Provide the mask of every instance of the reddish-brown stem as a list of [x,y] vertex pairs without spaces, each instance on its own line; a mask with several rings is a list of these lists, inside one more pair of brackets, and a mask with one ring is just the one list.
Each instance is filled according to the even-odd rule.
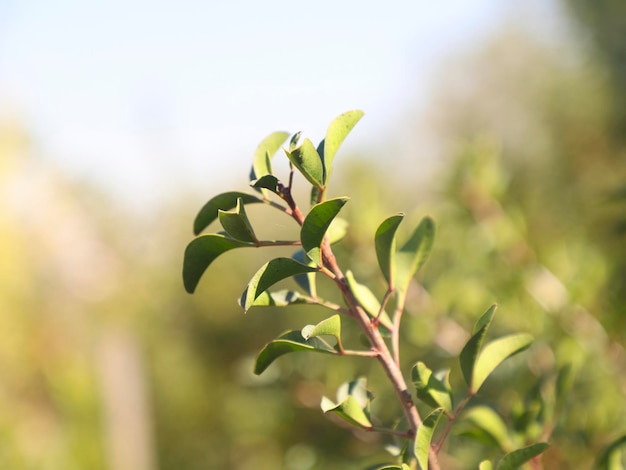
[[400,325],[402,316],[404,311],[405,303],[405,299],[404,295],[398,294],[397,299],[397,303],[395,311],[392,320],[393,329],[391,330],[392,340],[392,349],[394,356],[394,360],[399,367],[400,359],[399,342],[400,330]]
[[[422,422],[406,383],[398,365],[399,361],[395,360],[376,326],[372,322],[354,295],[337,263],[329,243],[326,239],[322,245],[322,260],[335,275],[335,282],[341,291],[351,313],[368,339],[373,350],[377,353],[376,358],[380,363],[389,379],[399,401],[410,428],[409,435],[413,438]],[[431,447],[429,462],[431,470],[439,470],[438,457]]]
[[379,321],[382,314],[383,313],[390,298],[393,293],[393,289],[388,289],[384,296],[382,301],[381,304],[380,309],[375,319],[373,320],[376,325]]
[[[321,246],[322,264],[319,270],[333,280],[340,290],[348,307],[348,314],[356,320],[360,328],[367,338],[371,346],[371,356],[376,358],[380,363],[388,378],[397,397],[407,421],[410,429],[403,437],[414,438],[422,422],[399,366],[399,352],[396,346],[392,355],[377,326],[369,317],[350,288],[344,275],[337,262],[327,237],[325,237]],[[304,217],[293,199],[290,186],[286,188],[283,185],[280,189],[280,196],[289,206],[290,215],[302,226]],[[431,445],[429,453],[429,470],[439,470],[438,456]],[[400,315],[396,312],[392,333],[398,342]]]
[[463,411],[466,406],[476,393],[469,392],[467,396],[461,401],[452,415],[448,417],[448,421],[444,430],[439,439],[434,447],[434,451],[438,454],[440,451],[451,430],[453,425]]

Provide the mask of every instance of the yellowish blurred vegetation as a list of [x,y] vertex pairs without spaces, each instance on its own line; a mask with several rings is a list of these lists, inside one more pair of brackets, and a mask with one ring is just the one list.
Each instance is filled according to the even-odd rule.
[[[195,297],[184,294],[180,278],[182,256],[195,210],[181,192],[176,202],[145,218],[126,212],[93,189],[69,180],[41,160],[25,128],[11,121],[0,123],[0,467],[15,469],[197,469],[218,468],[267,470],[356,469],[386,458],[377,450],[381,437],[344,430],[321,415],[318,404],[322,393],[332,396],[340,381],[370,372],[379,415],[390,420],[397,411],[384,407],[390,395],[378,370],[358,360],[333,362],[319,357],[285,357],[259,378],[251,373],[255,351],[280,332],[321,318],[313,308],[252,311],[245,319],[234,301],[265,256],[229,254],[215,263]],[[485,386],[483,398],[507,417],[539,408],[538,398],[552,400],[556,368],[570,364],[574,386],[558,415],[537,417],[536,439],[550,438],[552,445],[544,457],[545,468],[590,468],[601,447],[626,430],[626,251],[624,247],[626,169],[624,39],[616,18],[625,18],[606,4],[571,0],[572,28],[587,41],[554,44],[535,40],[522,32],[500,34],[475,54],[460,59],[443,72],[429,116],[445,159],[431,185],[419,188],[394,184],[390,170],[352,161],[334,191],[353,197],[346,210],[353,230],[338,250],[340,261],[383,292],[371,244],[376,225],[387,215],[402,209],[415,219],[427,211],[438,221],[438,237],[426,270],[414,287],[404,331],[406,369],[419,358],[434,368],[449,364],[476,318],[494,301],[501,305],[494,332],[530,331],[537,339],[530,352],[503,368]],[[449,460],[447,468],[469,468],[483,448],[460,435],[451,438],[458,460]]]

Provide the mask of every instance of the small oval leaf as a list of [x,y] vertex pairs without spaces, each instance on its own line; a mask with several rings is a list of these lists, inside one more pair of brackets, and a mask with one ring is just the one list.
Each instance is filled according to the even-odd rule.
[[423,218],[409,239],[398,252],[396,255],[396,287],[403,296],[408,289],[409,284],[412,278],[425,262],[433,244],[435,232],[435,226],[433,220],[428,216]]
[[257,357],[254,374],[259,375],[273,362],[279,357],[289,353],[301,351],[310,351],[329,354],[337,354],[337,352],[325,342],[318,338],[312,338],[306,341],[302,336],[300,331],[288,331],[275,340],[272,341],[263,348]]
[[341,322],[339,314],[330,317],[322,321],[315,325],[308,325],[302,329],[301,334],[307,340],[314,337],[326,335],[333,336],[339,341],[341,340]]
[[[346,271],[345,275],[348,285],[359,303],[370,317],[375,318],[379,314],[381,307],[381,303],[371,290],[365,285],[357,282],[351,271]],[[391,321],[387,313],[384,311],[380,314],[379,323],[389,329],[391,325]]]
[[394,288],[395,267],[396,247],[396,239],[395,234],[405,215],[401,213],[390,217],[383,221],[376,231],[375,238],[375,246],[378,262],[381,270],[390,288]]
[[529,334],[513,334],[495,340],[487,344],[481,352],[476,361],[473,374],[472,391],[477,392],[480,388],[488,376],[492,373],[495,368],[508,358],[528,348],[533,341],[533,337]]
[[311,184],[320,189],[324,187],[323,180],[323,174],[324,172],[322,159],[312,143],[309,139],[304,139],[302,145],[286,153],[287,157],[291,162]]
[[481,433],[476,435],[479,439],[489,442],[504,451],[510,448],[510,444],[506,425],[500,415],[491,408],[486,406],[479,405],[471,408],[464,413],[463,418],[463,423],[467,423],[479,429]]
[[324,184],[328,181],[332,172],[332,166],[337,150],[350,132],[364,114],[362,110],[353,110],[344,113],[335,118],[330,124],[327,130],[325,139],[321,142],[319,147],[323,154],[324,167],[325,171],[324,178]]
[[266,189],[280,196],[278,188],[279,182],[278,178],[273,175],[268,175],[260,176],[260,178],[252,180],[250,183],[251,186],[257,189]]
[[482,347],[485,337],[493,319],[497,306],[495,303],[482,315],[476,323],[473,329],[472,335],[461,351],[459,358],[462,372],[467,385],[472,389],[472,380],[476,359]]
[[243,203],[241,198],[238,198],[235,210],[232,211],[218,210],[218,217],[225,231],[233,238],[240,241],[258,244],[258,240],[246,214]]
[[263,201],[257,197],[249,194],[234,191],[220,194],[209,200],[202,208],[199,212],[194,221],[194,234],[197,235],[203,231],[212,222],[218,217],[218,210],[230,210],[236,207],[238,199],[242,199],[242,204],[261,203]]
[[348,200],[347,196],[338,198],[330,199],[314,206],[307,215],[303,223],[301,230],[301,238],[302,246],[308,257],[318,265],[322,265],[321,254],[321,246],[328,228],[333,220]]
[[276,258],[263,265],[253,276],[243,293],[240,300],[240,304],[246,313],[253,305],[258,296],[274,284],[282,280],[295,275],[311,272],[316,270],[316,268],[305,265],[298,262],[291,258]]
[[422,470],[428,470],[428,465],[429,455],[431,447],[431,443],[434,432],[443,412],[442,407],[434,410],[423,420],[422,424],[418,427],[414,447],[414,451],[420,466]]
[[247,247],[254,247],[254,244],[238,241],[220,234],[209,234],[198,237],[190,242],[185,251],[183,267],[183,280],[186,291],[190,293],[194,292],[201,277],[212,262],[220,255],[234,248]]
[[324,413],[332,412],[351,424],[366,429],[372,428],[372,424],[367,414],[361,407],[357,400],[353,396],[349,395],[341,403],[336,404],[327,398],[323,396],[321,407]]
[[425,403],[435,408],[443,408],[446,413],[452,413],[452,399],[451,390],[448,377],[449,371],[445,373],[443,380],[438,378],[422,361],[415,363],[411,373],[413,383],[416,388],[417,397]]
[[549,447],[549,443],[541,442],[543,443],[538,443],[513,451],[505,455],[498,463],[496,470],[517,470],[525,463],[544,452]]
[[255,180],[260,178],[265,175],[272,174],[271,159],[289,136],[288,132],[278,131],[271,134],[261,141],[256,150],[253,159],[253,165],[250,179]]

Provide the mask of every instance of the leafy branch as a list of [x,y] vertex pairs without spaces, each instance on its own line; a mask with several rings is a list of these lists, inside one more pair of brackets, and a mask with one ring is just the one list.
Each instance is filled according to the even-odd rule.
[[[426,262],[434,241],[435,225],[430,217],[424,217],[401,247],[396,246],[396,233],[405,217],[403,213],[392,215],[381,223],[373,238],[379,268],[388,288],[381,300],[365,285],[358,282],[351,271],[340,268],[332,247],[345,235],[345,226],[338,217],[349,198],[341,197],[328,199],[326,195],[337,150],[364,113],[358,110],[344,113],[332,121],[323,140],[316,146],[299,132],[291,136],[284,132],[274,132],[261,142],[254,155],[249,184],[257,194],[234,191],[216,195],[203,206],[194,222],[195,239],[189,243],[184,256],[183,279],[186,290],[191,293],[195,291],[202,276],[217,257],[235,248],[262,248],[272,246],[291,246],[299,248],[290,258],[279,257],[270,260],[257,270],[241,295],[240,304],[245,313],[254,307],[272,306],[281,307],[299,304],[318,305],[336,313],[317,324],[286,332],[267,344],[256,357],[255,373],[260,374],[282,355],[300,351],[340,356],[372,358],[379,362],[393,390],[406,422],[406,430],[374,425],[370,413],[370,403],[373,398],[364,378],[348,381],[339,389],[336,402],[324,397],[321,405],[323,412],[332,412],[357,428],[389,435],[412,442],[401,456],[401,466],[388,465],[380,468],[440,468],[439,455],[446,438],[468,404],[494,369],[507,358],[527,348],[533,339],[527,334],[510,335],[483,345],[495,311],[494,305],[477,322],[470,338],[460,354],[461,369],[468,388],[466,396],[454,410],[448,372],[434,373],[423,362],[417,362],[411,373],[416,398],[434,409],[422,419],[400,367],[400,338],[401,324],[411,280]],[[246,213],[246,205],[262,204],[277,210],[294,220],[301,230],[299,240],[263,240],[258,237]],[[369,350],[346,349],[342,339],[342,322],[344,318],[355,322],[369,343]],[[293,197],[294,174],[297,170],[311,186],[310,209],[304,212]],[[326,301],[318,295],[316,282],[317,274],[329,278],[341,294],[345,306]],[[507,462],[521,464],[536,457],[546,447],[538,444],[531,449],[520,449],[504,456],[497,468],[511,468]],[[272,160],[281,149],[289,161],[289,174],[286,185],[273,173]],[[286,279],[295,279],[298,290],[271,291],[277,283]],[[224,231],[201,235],[216,219]],[[432,442],[442,417],[448,422],[436,441]],[[393,313],[390,318],[386,311],[393,301]]]

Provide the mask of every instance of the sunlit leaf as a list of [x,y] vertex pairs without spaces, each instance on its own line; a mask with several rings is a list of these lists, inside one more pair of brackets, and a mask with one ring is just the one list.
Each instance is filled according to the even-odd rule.
[[307,340],[314,337],[326,335],[333,336],[339,341],[341,337],[341,322],[339,314],[330,317],[322,321],[315,325],[308,325],[303,328],[301,332],[302,336]]
[[273,362],[279,357],[289,353],[301,351],[309,351],[330,354],[337,354],[337,352],[324,341],[319,338],[313,338],[306,340],[303,338],[300,331],[289,331],[267,344],[257,357],[255,368],[255,374],[259,375]]
[[325,138],[318,148],[324,152],[319,154],[323,156],[325,173],[324,176],[324,184],[328,181],[332,172],[332,165],[337,151],[340,146],[346,137],[364,114],[361,110],[353,110],[344,113],[335,118],[330,124],[327,130]]
[[289,136],[288,132],[277,131],[279,132],[274,132],[261,141],[256,150],[253,159],[253,165],[252,169],[251,180],[257,180],[265,175],[272,174],[271,159]]
[[435,232],[435,226],[433,220],[429,217],[424,217],[409,239],[396,254],[396,287],[403,296],[407,290],[411,279],[425,262],[433,244]]
[[369,415],[370,400],[374,397],[367,388],[367,383],[366,378],[362,377],[356,380],[344,383],[339,388],[337,394],[338,404],[323,396],[321,407],[324,412],[333,412],[352,424],[364,428],[369,428],[372,426]]
[[318,188],[322,188],[324,186],[323,181],[323,163],[321,158],[311,141],[309,139],[305,139],[300,146],[286,153],[291,162],[311,184]]
[[[346,271],[345,275],[348,285],[359,303],[370,317],[375,318],[379,313],[382,305],[378,299],[367,286],[358,282],[351,271]],[[379,319],[383,325],[390,325],[391,321],[387,313],[383,311]]]
[[495,470],[517,470],[525,463],[544,452],[549,447],[549,443],[538,443],[513,451],[505,455],[498,463]]
[[367,381],[366,377],[360,377],[355,380],[342,383],[337,390],[337,401],[340,402],[344,400],[348,396],[353,396],[363,409],[368,409],[371,400],[374,398],[373,395],[367,386]]
[[259,242],[257,238],[246,214],[244,206],[241,198],[238,198],[235,210],[231,211],[219,210],[218,215],[220,222],[227,233],[232,237],[240,241],[254,243]]
[[297,148],[302,133],[303,132],[299,131],[292,136],[290,140],[289,149],[290,152]]
[[442,407],[434,410],[423,420],[422,424],[418,427],[415,442],[414,450],[419,464],[422,470],[427,470],[432,438],[436,427],[440,419],[443,412]]
[[255,245],[251,243],[242,242],[220,234],[210,234],[200,236],[190,242],[185,251],[183,267],[183,280],[186,291],[190,293],[194,292],[201,277],[212,262],[220,255],[234,248],[247,247],[254,247]]
[[417,362],[414,366],[411,373],[413,383],[416,388],[416,393],[418,398],[427,404],[435,408],[443,408],[447,413],[452,413],[452,399],[451,390],[449,382],[449,371],[446,372],[441,380],[422,362]]
[[348,223],[346,220],[338,217],[334,218],[329,227],[326,234],[331,245],[337,243],[343,239],[347,233]]
[[328,228],[343,206],[349,199],[345,197],[330,199],[314,206],[308,214],[305,219],[301,229],[301,238],[302,246],[308,257],[318,265],[322,265],[321,254],[321,246]]
[[248,284],[241,297],[240,304],[246,313],[253,305],[255,301],[260,294],[277,282],[295,275],[315,271],[315,268],[300,263],[291,258],[276,258],[263,265],[254,275]]
[[263,201],[257,197],[249,194],[233,191],[235,192],[228,192],[217,195],[208,201],[199,212],[194,221],[194,234],[197,235],[203,231],[206,227],[218,217],[218,210],[230,210],[236,207],[238,199],[241,199],[243,205],[244,204],[259,203]]
[[396,239],[395,235],[398,228],[404,217],[404,214],[398,214],[385,219],[378,228],[375,235],[375,246],[378,262],[381,270],[391,289],[394,288],[396,247]]
[[478,356],[475,364],[473,376],[472,389],[474,392],[478,391],[483,383],[498,365],[511,356],[528,348],[532,342],[533,338],[530,334],[514,334],[494,340],[486,345]]
[[494,304],[482,315],[473,328],[472,335],[460,353],[460,363],[462,372],[467,385],[472,389],[472,379],[476,360],[481,349],[486,335],[494,316],[497,305]]
[[336,414],[346,421],[356,426],[368,429],[372,427],[372,424],[369,418],[365,412],[360,406],[354,397],[348,396],[345,400],[338,404],[333,403],[332,401],[325,397],[323,397],[321,406],[324,413],[331,412]]
[[510,449],[508,434],[506,425],[498,413],[489,407],[480,405],[472,407],[464,413],[462,423],[467,423],[480,430],[479,438],[488,442],[498,447],[502,450]]

